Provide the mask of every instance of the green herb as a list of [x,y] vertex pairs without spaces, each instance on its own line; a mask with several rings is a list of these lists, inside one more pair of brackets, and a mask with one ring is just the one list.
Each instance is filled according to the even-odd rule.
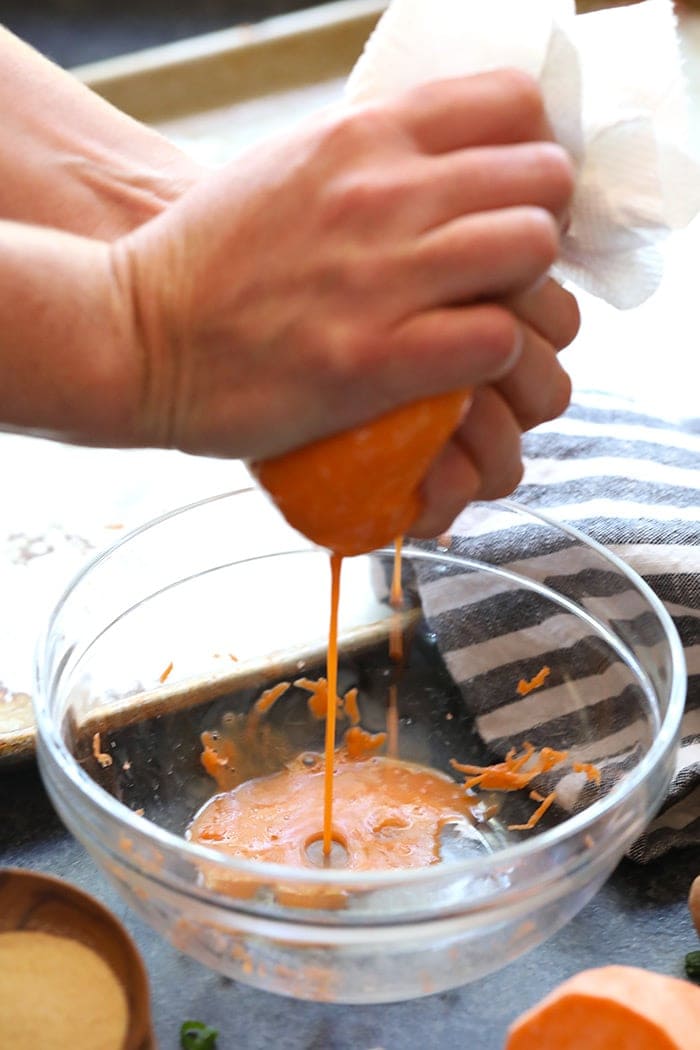
[[189,1020],[183,1023],[180,1030],[180,1044],[183,1050],[215,1050],[218,1033],[219,1031],[199,1021]]
[[685,971],[687,976],[692,980],[700,983],[700,949],[687,954],[685,958]]

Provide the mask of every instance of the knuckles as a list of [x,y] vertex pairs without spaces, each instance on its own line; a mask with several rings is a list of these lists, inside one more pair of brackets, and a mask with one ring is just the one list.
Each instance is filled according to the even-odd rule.
[[369,153],[374,153],[387,139],[395,136],[397,131],[388,108],[380,103],[365,103],[337,111],[319,127],[317,133],[317,150],[325,165],[355,163]]
[[387,215],[401,192],[401,188],[391,171],[371,170],[360,167],[353,171],[342,173],[327,184],[323,192],[322,211],[322,222],[327,228],[346,227],[350,224],[362,227],[363,223],[380,221],[382,217]]
[[325,175],[318,185],[317,206],[320,210],[320,219],[324,228],[353,229],[358,234],[374,233],[391,224],[392,215],[415,195],[417,179],[415,147],[401,134],[386,108],[363,106],[343,113],[325,126],[317,143],[318,161]]

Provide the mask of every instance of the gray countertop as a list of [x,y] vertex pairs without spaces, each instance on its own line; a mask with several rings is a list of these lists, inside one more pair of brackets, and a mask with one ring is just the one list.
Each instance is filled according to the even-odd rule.
[[0,864],[33,868],[63,877],[99,897],[130,929],[144,957],[151,980],[153,1012],[161,1050],[176,1050],[180,1023],[187,1019],[200,1019],[220,1029],[218,1050],[372,1050],[425,1050],[427,1044],[443,1050],[502,1050],[507,1025],[555,985],[581,969],[611,963],[631,964],[682,977],[684,954],[698,947],[686,904],[688,888],[700,865],[696,850],[679,851],[644,867],[625,861],[591,902],[561,931],[549,941],[500,972],[463,988],[407,1003],[361,1007],[299,1002],[266,994],[218,976],[164,942],[130,912],[81,847],[64,829],[44,793],[33,763],[0,773]]

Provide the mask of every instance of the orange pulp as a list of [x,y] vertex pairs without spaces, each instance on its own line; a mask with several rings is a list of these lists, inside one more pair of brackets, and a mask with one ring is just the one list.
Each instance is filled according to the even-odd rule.
[[253,471],[291,525],[319,545],[341,555],[358,555],[388,544],[397,536],[405,534],[421,510],[420,486],[438,452],[456,429],[471,399],[471,391],[462,390],[404,405],[364,425],[331,436],[273,458],[252,464]]

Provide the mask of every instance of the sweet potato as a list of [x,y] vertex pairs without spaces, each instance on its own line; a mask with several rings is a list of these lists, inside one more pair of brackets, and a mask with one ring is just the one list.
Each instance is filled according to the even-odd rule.
[[505,1050],[696,1050],[700,1045],[700,989],[683,980],[628,966],[608,966],[582,972],[562,984],[514,1023],[509,1031]]
[[427,399],[394,410],[365,425],[332,436],[274,458],[252,464],[251,468],[291,525],[316,543],[341,555],[357,555],[390,543],[406,532],[421,510],[420,486],[434,458],[456,428],[470,399],[469,391],[461,391]]

